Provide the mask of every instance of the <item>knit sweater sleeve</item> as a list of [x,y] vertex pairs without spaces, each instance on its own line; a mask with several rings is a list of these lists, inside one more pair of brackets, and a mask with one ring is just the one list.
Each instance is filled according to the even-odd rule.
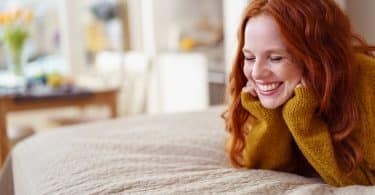
[[331,136],[326,124],[319,118],[315,112],[317,109],[319,104],[313,93],[309,90],[305,88],[300,87],[295,89],[295,96],[290,99],[284,106],[282,112],[283,117],[296,143],[303,154],[308,161],[320,175],[324,181],[331,185],[340,186],[355,184],[367,184],[366,177],[361,170],[356,170],[352,176],[348,177],[346,172],[341,169],[335,157],[334,147],[331,138]]
[[266,169],[286,171],[293,171],[295,168],[295,162],[293,157],[292,159],[292,137],[286,126],[286,125],[282,118],[281,109],[270,110],[263,107],[259,101],[254,98],[248,93],[241,93],[241,102],[243,107],[252,115],[257,119],[246,124],[247,132],[245,147],[243,154],[244,162],[246,167],[256,169]]

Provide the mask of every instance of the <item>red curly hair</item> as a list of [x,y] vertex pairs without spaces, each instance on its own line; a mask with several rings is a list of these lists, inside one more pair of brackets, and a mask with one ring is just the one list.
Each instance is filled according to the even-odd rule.
[[357,64],[355,60],[355,53],[364,53],[372,56],[373,47],[369,46],[361,37],[353,33],[348,18],[333,0],[253,0],[246,8],[240,24],[238,35],[238,45],[229,80],[228,90],[230,95],[229,106],[223,116],[226,122],[226,129],[231,134],[226,146],[232,164],[236,167],[244,167],[242,153],[245,147],[245,136],[244,124],[249,119],[255,119],[241,105],[240,94],[247,81],[243,71],[244,57],[242,51],[244,43],[244,31],[246,23],[250,18],[262,14],[266,14],[272,17],[277,23],[288,50],[298,63],[304,64],[304,77],[307,87],[311,88],[320,101],[319,112],[329,128],[338,159],[342,162],[350,174],[362,161],[362,151],[358,144],[350,135],[354,130],[354,126],[359,117],[359,110],[357,100],[352,93],[355,86]]

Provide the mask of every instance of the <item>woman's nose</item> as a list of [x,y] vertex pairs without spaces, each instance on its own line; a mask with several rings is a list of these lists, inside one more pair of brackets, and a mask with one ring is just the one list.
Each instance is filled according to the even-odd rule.
[[265,63],[261,61],[256,61],[253,65],[252,69],[252,73],[251,73],[254,80],[258,80],[264,78],[266,76],[267,72],[267,68]]

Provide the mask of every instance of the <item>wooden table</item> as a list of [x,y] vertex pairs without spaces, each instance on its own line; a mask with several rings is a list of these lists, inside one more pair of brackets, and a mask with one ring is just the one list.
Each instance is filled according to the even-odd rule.
[[8,95],[0,96],[0,168],[1,168],[9,151],[9,142],[6,129],[6,114],[9,112],[14,112],[21,111],[38,109],[55,108],[61,107],[74,106],[83,107],[89,105],[107,105],[110,109],[111,113],[111,117],[117,117],[117,89],[106,89],[104,90],[90,90],[89,93],[76,94],[72,95],[54,96],[34,97],[30,98],[22,97],[23,96]]

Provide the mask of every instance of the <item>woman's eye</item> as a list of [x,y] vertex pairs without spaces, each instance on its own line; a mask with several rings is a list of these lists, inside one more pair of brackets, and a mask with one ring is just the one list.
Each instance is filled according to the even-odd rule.
[[253,57],[245,57],[245,61],[254,61],[256,59]]
[[276,57],[272,57],[270,58],[272,62],[279,62],[284,58],[280,56],[274,56]]

